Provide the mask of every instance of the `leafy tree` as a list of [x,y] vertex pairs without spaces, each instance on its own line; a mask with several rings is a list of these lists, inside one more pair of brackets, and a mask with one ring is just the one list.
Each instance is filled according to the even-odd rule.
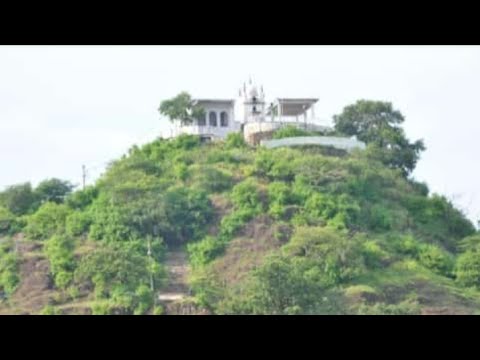
[[167,116],[171,120],[169,121],[179,120],[182,125],[192,123],[194,119],[197,119],[205,114],[205,112],[203,108],[195,103],[195,102],[187,92],[183,92],[171,99],[162,101],[159,108],[159,112],[163,115]]
[[369,145],[369,152],[373,158],[377,158],[390,167],[400,169],[404,175],[408,175],[413,171],[420,156],[421,151],[426,150],[422,140],[418,140],[412,143],[407,139],[403,129],[399,127],[404,121],[404,117],[399,111],[394,109],[391,103],[378,101],[359,100],[355,104],[345,107],[342,113],[334,116],[335,128],[338,132],[351,136],[355,136]]
[[97,198],[98,194],[98,187],[89,186],[82,190],[76,191],[67,196],[65,203],[71,208],[74,209],[83,210],[88,206]]
[[272,257],[267,260],[265,264],[255,272],[254,276],[256,281],[253,290],[252,301],[252,313],[261,314],[275,314],[279,315],[298,314],[313,312],[318,303],[323,297],[323,286],[313,278],[306,275],[303,268],[290,259],[285,257]]
[[38,200],[34,192],[30,183],[23,184],[8,186],[4,191],[0,193],[0,205],[2,205],[14,214],[17,215],[24,215],[31,212],[35,211],[38,206]]
[[122,293],[128,292],[133,294],[138,289],[140,285],[148,285],[150,282],[150,275],[154,276],[155,285],[161,284],[163,280],[164,274],[160,267],[152,267],[147,257],[131,250],[128,246],[114,245],[110,245],[101,247],[83,257],[76,268],[74,278],[77,283],[85,283],[93,285],[97,296],[101,298],[107,298],[111,296],[121,288]]
[[226,297],[218,305],[220,313],[235,314],[291,315],[308,314],[321,314],[344,313],[342,306],[338,300],[334,289],[327,288],[318,278],[321,274],[321,269],[310,266],[302,259],[277,255],[268,256],[261,267],[255,270],[248,282],[237,289],[227,289]]
[[35,193],[38,199],[41,203],[46,202],[53,202],[58,204],[63,203],[65,199],[72,191],[74,187],[70,182],[61,180],[59,179],[53,178],[42,181],[35,189]]
[[7,209],[3,207],[0,207],[0,235],[8,232],[11,228],[14,223],[15,220],[15,216]]

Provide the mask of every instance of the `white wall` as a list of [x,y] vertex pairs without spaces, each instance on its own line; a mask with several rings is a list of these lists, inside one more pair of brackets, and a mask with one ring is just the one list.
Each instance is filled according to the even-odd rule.
[[[192,125],[180,126],[177,122],[173,137],[181,134],[200,135],[211,135],[217,138],[225,138],[229,133],[241,130],[240,129],[240,123],[236,122],[235,119],[234,107],[230,105],[221,103],[217,104],[201,104],[204,108],[206,116],[206,126],[199,126],[196,124]],[[228,126],[222,128],[220,121],[220,114],[225,111],[228,115]],[[217,126],[209,126],[209,114],[212,112],[216,113],[217,119]]]

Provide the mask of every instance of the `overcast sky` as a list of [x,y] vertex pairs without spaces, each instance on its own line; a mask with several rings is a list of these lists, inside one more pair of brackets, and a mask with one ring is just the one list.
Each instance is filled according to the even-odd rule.
[[241,85],[251,75],[257,83],[263,84],[267,97],[319,97],[315,114],[328,122],[347,105],[359,99],[388,100],[406,116],[405,129],[411,140],[424,138],[427,148],[414,174],[415,178],[428,183],[431,190],[448,196],[474,220],[480,219],[480,168],[477,158],[480,151],[480,47],[396,47],[284,46],[200,46],[180,47],[158,46],[144,47],[82,46],[18,47],[0,46],[0,189],[9,184],[30,181],[35,185],[44,178],[59,177],[80,184],[82,163],[90,169],[89,182],[94,181],[107,163],[124,153],[131,145],[149,142],[167,128],[157,111],[160,101],[185,89],[195,97],[235,98]]

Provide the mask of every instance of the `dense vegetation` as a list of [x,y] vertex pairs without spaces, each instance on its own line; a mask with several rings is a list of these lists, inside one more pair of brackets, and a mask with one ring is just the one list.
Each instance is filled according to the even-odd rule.
[[[195,298],[203,306],[218,314],[416,314],[429,307],[440,306],[476,312],[480,305],[480,237],[470,222],[443,196],[429,193],[428,186],[409,177],[424,144],[410,144],[397,124],[404,118],[385,104],[360,102],[336,117],[338,134],[356,135],[369,144],[368,150],[341,156],[327,156],[319,147],[265,149],[248,147],[240,134],[231,134],[225,142],[203,144],[194,136],[181,136],[173,140],[160,139],[141,147],[133,146],[125,156],[111,164],[105,174],[94,186],[74,192],[68,183],[50,180],[33,189],[29,184],[14,186],[0,194],[0,236],[6,237],[0,248],[0,291],[8,298],[18,284],[18,264],[10,236],[21,231],[32,241],[40,241],[49,264],[54,286],[74,298],[87,293],[94,314],[129,314],[162,313],[153,293],[166,282],[163,261],[166,249],[181,246],[187,248],[191,269],[190,284]],[[275,137],[312,135],[302,131],[283,129]],[[350,124],[348,118],[352,112],[361,113],[368,123]],[[377,123],[370,122],[370,111],[382,114]],[[56,307],[48,306],[42,313],[57,314]],[[165,111],[181,110],[163,107]]]

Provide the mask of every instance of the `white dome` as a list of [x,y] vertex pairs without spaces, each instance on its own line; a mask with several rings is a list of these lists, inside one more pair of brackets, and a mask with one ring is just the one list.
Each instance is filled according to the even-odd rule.
[[249,91],[249,96],[253,98],[254,97],[258,97],[258,91],[256,87],[257,86],[252,86]]

